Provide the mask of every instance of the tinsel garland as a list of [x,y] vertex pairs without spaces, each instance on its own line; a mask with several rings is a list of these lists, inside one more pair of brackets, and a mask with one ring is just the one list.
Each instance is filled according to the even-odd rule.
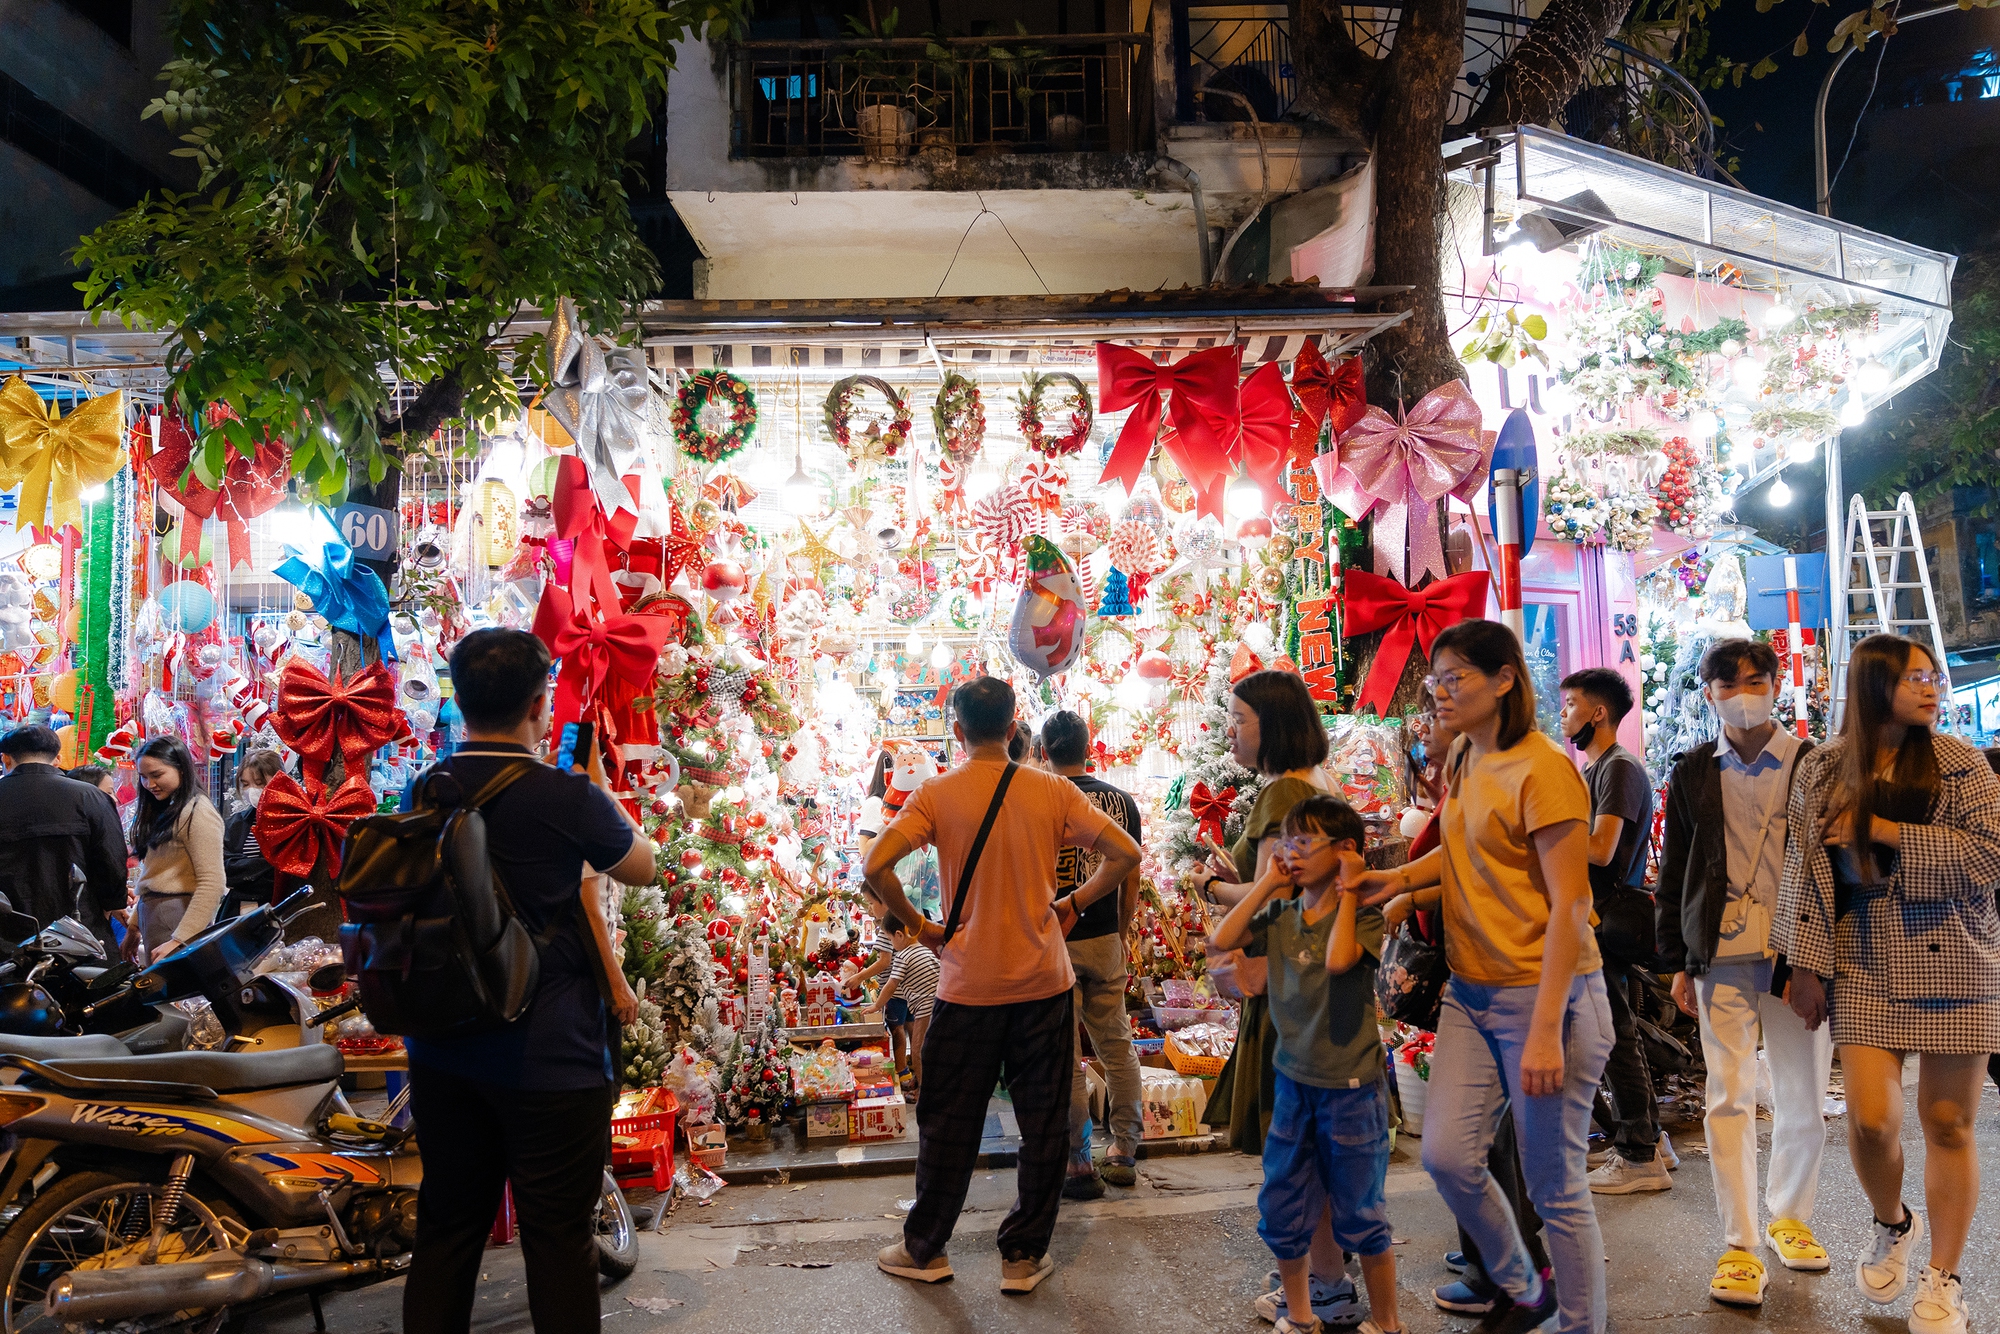
[[[110,671],[111,645],[123,623],[109,613],[112,585],[117,582],[117,561],[111,537],[119,525],[119,507],[114,495],[85,503],[85,519],[88,532],[77,583],[86,592],[78,623],[78,646],[81,661],[80,686],[89,690],[91,705],[88,734],[81,738],[76,750],[79,763],[95,753],[112,727],[116,686]],[[128,467],[120,469],[119,479],[129,475]]]
[[[112,696],[132,691],[138,684],[129,679],[130,668],[127,629],[132,623],[130,596],[132,581],[133,537],[136,521],[137,482],[133,471],[128,465],[112,479],[109,509],[111,513],[111,575],[108,593],[109,625],[117,630],[109,636],[104,678],[110,687],[97,706],[97,714],[109,726],[113,719]],[[92,750],[103,742],[96,738]]]

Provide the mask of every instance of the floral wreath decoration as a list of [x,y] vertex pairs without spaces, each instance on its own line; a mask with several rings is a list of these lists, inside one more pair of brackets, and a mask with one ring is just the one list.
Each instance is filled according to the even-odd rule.
[[957,372],[950,372],[945,377],[932,409],[932,421],[941,450],[946,457],[962,465],[972,462],[980,453],[986,428],[986,419],[982,395],[976,382]]
[[[906,400],[887,382],[875,376],[857,375],[844,378],[832,386],[824,405],[824,423],[828,433],[854,464],[895,457],[912,430],[913,421]],[[887,425],[879,418],[870,420],[857,439],[852,425],[856,401],[864,389],[873,389],[882,395],[887,405]]]
[[[730,458],[745,448],[757,429],[759,415],[754,393],[742,379],[725,369],[715,368],[691,374],[678,390],[669,420],[677,446],[684,455],[712,464]],[[699,425],[700,412],[711,402],[725,403],[729,407],[730,425],[722,432],[709,432]]]
[[[1080,452],[1089,435],[1094,417],[1089,391],[1079,377],[1067,372],[1029,372],[1017,396],[1017,421],[1025,441],[1030,447],[1051,458],[1069,456]],[[1051,438],[1044,420],[1045,412],[1051,410],[1058,414],[1067,414],[1067,432]],[[1064,390],[1051,409],[1045,409],[1043,397],[1052,388]]]

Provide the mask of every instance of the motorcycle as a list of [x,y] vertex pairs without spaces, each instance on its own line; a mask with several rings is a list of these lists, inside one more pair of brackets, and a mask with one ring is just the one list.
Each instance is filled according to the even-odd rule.
[[[0,1209],[22,1204],[0,1240],[0,1333],[66,1326],[134,1331],[219,1330],[283,1296],[368,1286],[405,1272],[412,1256],[421,1168],[414,1131],[355,1117],[338,1091],[344,1063],[338,1049],[322,1043],[262,1050],[105,1056],[103,1037],[0,1037],[0,1068],[16,1078],[1,1090]],[[291,901],[216,925],[120,988],[158,1002],[200,993],[224,969],[248,983]],[[598,1209],[599,1269],[621,1279],[637,1265],[636,1227],[622,1193],[607,1172]]]
[[33,917],[0,907],[0,1034],[39,1036],[110,1034],[135,1053],[181,1050],[189,1045],[189,1021],[176,1009],[151,1005],[133,996],[115,1005],[104,1005],[137,971],[130,962],[110,960],[102,942],[76,919],[63,918],[42,929]]

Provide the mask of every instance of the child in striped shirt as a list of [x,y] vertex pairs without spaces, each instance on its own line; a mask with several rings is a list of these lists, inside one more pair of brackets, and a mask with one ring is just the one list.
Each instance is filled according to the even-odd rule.
[[918,930],[889,915],[883,922],[895,949],[887,980],[867,1013],[883,1012],[890,1030],[899,1079],[912,1097],[918,1095],[922,1080],[921,1051],[937,989],[940,968],[935,955],[919,941]]

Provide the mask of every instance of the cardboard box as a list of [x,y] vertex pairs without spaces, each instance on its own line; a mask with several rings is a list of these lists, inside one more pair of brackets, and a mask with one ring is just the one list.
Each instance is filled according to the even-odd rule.
[[719,1170],[725,1162],[727,1149],[726,1130],[720,1123],[686,1123],[683,1128],[689,1147],[690,1158],[711,1171]]
[[827,1100],[807,1104],[805,1125],[807,1140],[836,1139],[845,1140],[849,1134],[849,1104],[842,1100]]
[[848,1133],[852,1140],[885,1140],[902,1138],[907,1134],[914,1121],[911,1107],[899,1092],[887,1097],[858,1098],[850,1107]]

